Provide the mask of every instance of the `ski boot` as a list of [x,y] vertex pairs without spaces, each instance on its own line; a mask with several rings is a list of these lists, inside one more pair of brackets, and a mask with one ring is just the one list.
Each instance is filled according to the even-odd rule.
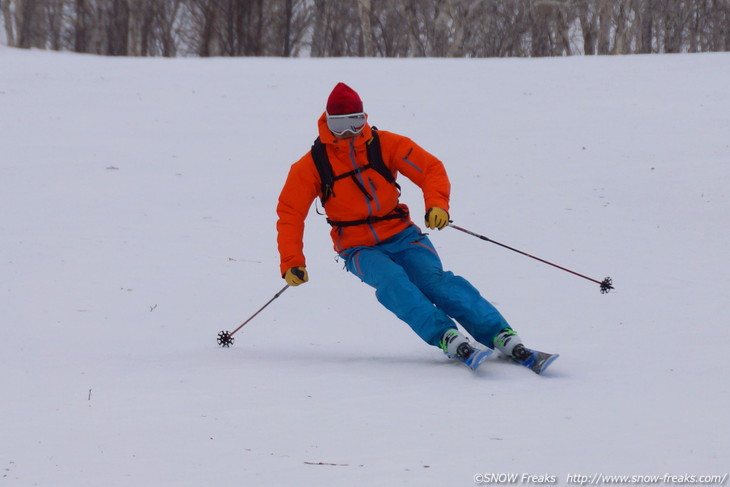
[[476,370],[493,351],[489,349],[479,349],[471,346],[467,338],[454,328],[445,332],[439,344],[444,353],[450,358],[455,358],[472,370]]
[[511,329],[503,329],[494,340],[495,347],[515,362],[526,367],[539,375],[543,373],[559,356],[559,354],[551,354],[530,349],[523,345],[519,336]]

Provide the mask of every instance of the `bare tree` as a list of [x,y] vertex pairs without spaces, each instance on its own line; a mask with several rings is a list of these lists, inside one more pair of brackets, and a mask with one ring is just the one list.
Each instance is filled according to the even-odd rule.
[[311,8],[305,0],[284,0],[283,13],[273,12],[273,17],[282,19],[278,29],[274,29],[272,33],[273,37],[272,41],[272,45],[283,45],[280,52],[276,51],[270,54],[287,57],[296,56],[302,48],[304,41],[311,19]]
[[360,33],[360,19],[358,7],[346,2],[315,0],[315,20],[312,45],[312,55],[317,57],[326,56],[357,56],[361,44]]
[[554,6],[546,2],[535,2],[530,10],[531,40],[531,56],[538,57],[550,56],[553,52],[552,43],[553,45],[552,32],[550,25],[554,22],[553,18],[554,14]]
[[634,22],[635,26],[635,36],[636,44],[634,52],[644,54],[648,54],[653,51],[654,31],[654,22],[652,4],[657,0],[634,0],[633,7],[635,18]]
[[613,45],[611,49],[611,54],[624,54],[628,53],[631,46],[631,40],[633,31],[631,27],[630,13],[629,0],[619,0],[614,3],[613,8]]
[[359,51],[360,56],[372,57],[374,53],[373,33],[372,31],[371,20],[372,4],[371,0],[357,0],[360,23],[361,44]]
[[7,41],[10,46],[16,46],[15,32],[15,28],[13,20],[14,17],[11,8],[11,0],[0,0],[0,11],[3,16],[5,30]]
[[333,0],[0,0],[0,12],[6,40],[11,46],[62,49],[109,55],[175,56],[181,53],[202,56],[297,56],[307,52],[312,56],[484,57],[489,56],[564,56],[582,52],[587,55],[668,52],[704,52],[730,49],[730,0],[358,0],[352,3]]
[[44,0],[16,0],[16,7],[15,12],[18,29],[18,46],[22,48],[46,48],[46,24],[43,17],[43,11],[45,4]]
[[525,56],[530,55],[530,47],[525,39],[529,37],[531,17],[530,13],[531,4],[522,0],[503,0],[497,3],[494,11],[489,13],[487,19],[489,30],[487,31],[488,49],[477,53],[478,56],[497,56],[502,57]]
[[75,0],[75,11],[74,34],[74,43],[73,50],[77,52],[87,52],[88,14],[86,4],[86,0]]
[[582,33],[583,45],[583,51],[585,55],[593,55],[597,54],[598,26],[598,17],[593,0],[576,0],[576,9]]
[[221,52],[219,34],[217,28],[217,23],[218,11],[215,0],[191,0],[190,5],[191,21],[193,25],[191,28],[193,33],[190,37],[190,43],[195,47],[195,51],[197,55],[204,57],[219,55]]
[[129,4],[125,1],[114,1],[109,7],[109,11],[105,13],[107,40],[107,54],[112,55],[128,55],[129,37],[130,11]]
[[325,49],[324,46],[325,42],[327,25],[326,16],[326,0],[314,0],[314,23],[312,27],[311,56],[316,57],[320,57],[324,56]]
[[46,29],[46,39],[48,47],[53,50],[58,50],[62,49],[63,45],[64,14],[65,0],[48,0],[43,7],[43,16],[45,17]]

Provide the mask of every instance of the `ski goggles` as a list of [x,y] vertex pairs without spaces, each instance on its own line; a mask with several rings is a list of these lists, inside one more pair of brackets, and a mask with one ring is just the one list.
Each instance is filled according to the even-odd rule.
[[365,125],[366,121],[365,113],[361,112],[359,113],[341,115],[331,115],[327,114],[327,124],[330,131],[339,137],[347,134],[355,135],[361,132]]

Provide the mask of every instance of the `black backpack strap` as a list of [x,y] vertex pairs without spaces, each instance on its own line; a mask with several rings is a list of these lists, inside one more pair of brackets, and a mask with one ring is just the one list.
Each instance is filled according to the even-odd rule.
[[383,158],[381,146],[377,128],[372,126],[372,135],[371,139],[367,141],[366,149],[368,164],[354,170],[335,177],[326,152],[326,146],[321,141],[319,137],[314,141],[311,150],[311,154],[316,168],[319,174],[321,182],[321,204],[324,207],[328,199],[335,195],[333,188],[335,181],[347,177],[351,177],[357,186],[370,201],[373,198],[357,179],[357,175],[362,171],[366,169],[371,168],[375,170],[388,182],[395,185],[399,192],[401,189],[399,184],[395,182],[394,175],[386,165]]
[[383,216],[371,216],[361,220],[341,221],[337,221],[327,218],[327,222],[332,226],[341,229],[341,228],[366,224],[372,224],[380,221],[398,219],[406,219],[409,217],[409,213],[403,205],[398,205],[390,212]]
[[326,151],[325,144],[322,143],[319,137],[317,137],[312,146],[311,153],[315,166],[319,174],[321,182],[321,202],[323,207],[329,197],[334,195],[333,188],[335,178]]
[[377,127],[372,127],[372,137],[367,143],[366,148],[368,160],[373,169],[374,169],[379,173],[390,183],[395,183],[395,179],[392,173],[385,163],[382,155],[382,151]]

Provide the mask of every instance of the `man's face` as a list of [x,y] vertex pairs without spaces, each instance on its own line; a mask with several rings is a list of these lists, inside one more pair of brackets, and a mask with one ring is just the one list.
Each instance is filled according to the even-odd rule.
[[338,139],[343,140],[350,139],[355,137],[360,133],[352,133],[348,131],[344,134],[337,134],[333,133],[334,137]]

